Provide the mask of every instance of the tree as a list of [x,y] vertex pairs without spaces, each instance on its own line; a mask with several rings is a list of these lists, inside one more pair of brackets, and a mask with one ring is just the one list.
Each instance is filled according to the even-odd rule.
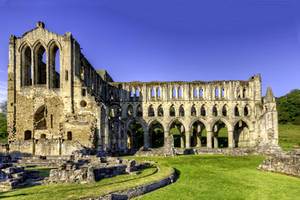
[[7,112],[7,102],[6,101],[2,103],[1,102],[0,108],[2,114],[3,112],[6,116]]
[[7,104],[8,103],[4,102],[0,105],[1,112],[0,113],[0,140],[2,141],[6,141],[7,139],[8,134],[7,131],[7,122],[6,118],[7,110]]

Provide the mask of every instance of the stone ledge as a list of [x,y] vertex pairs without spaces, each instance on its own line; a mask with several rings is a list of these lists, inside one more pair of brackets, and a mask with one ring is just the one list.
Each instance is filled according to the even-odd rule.
[[125,200],[137,197],[153,191],[161,188],[171,184],[177,181],[178,177],[178,173],[177,175],[174,169],[173,172],[173,173],[167,177],[162,179],[163,180],[155,181],[154,182],[144,185],[135,187],[120,191],[107,194],[98,198],[87,198],[83,200]]

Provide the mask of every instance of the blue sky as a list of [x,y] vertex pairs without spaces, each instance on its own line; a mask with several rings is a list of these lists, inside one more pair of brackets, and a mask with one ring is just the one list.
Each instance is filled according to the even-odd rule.
[[300,89],[300,4],[295,0],[178,0],[123,0],[73,1],[54,0],[48,1],[0,0],[0,102],[6,98],[6,89],[9,35],[13,34],[19,37],[27,31],[35,27],[36,22],[40,20],[45,23],[47,29],[60,34],[71,32],[80,45],[85,56],[96,69],[106,69],[111,75],[115,81],[152,81],[156,80],[163,81],[179,80],[186,81],[201,80],[205,81],[220,80],[246,80],[251,76],[260,72],[262,76],[263,96],[268,86],[272,86],[275,96],[281,96],[296,88]]

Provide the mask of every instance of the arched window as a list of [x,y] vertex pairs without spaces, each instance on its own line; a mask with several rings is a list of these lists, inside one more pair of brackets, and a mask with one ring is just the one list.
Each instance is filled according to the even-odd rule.
[[194,97],[198,97],[197,91],[198,91],[196,87],[194,90]]
[[148,109],[148,115],[149,117],[153,117],[155,114],[154,115],[154,110],[152,105],[150,105]]
[[236,93],[237,91],[237,98],[241,98],[240,92],[240,88],[238,86]]
[[174,87],[172,90],[172,97],[175,98],[176,98],[176,89]]
[[222,109],[222,114],[223,116],[227,116],[227,105],[224,105]]
[[234,110],[235,116],[239,116],[239,111],[238,106],[235,106]]
[[246,105],[244,108],[244,116],[248,116],[249,114],[249,108],[248,107],[250,106]]
[[199,96],[202,98],[203,96],[203,89],[200,89],[199,95],[200,94]]
[[32,138],[32,134],[30,130],[26,130],[24,134],[24,140],[30,140]]
[[156,93],[158,98],[162,97],[161,96],[161,92],[160,88],[157,88]]
[[180,116],[184,116],[185,112],[184,114],[184,109],[182,104],[179,109],[179,114]]
[[40,138],[42,139],[46,139],[46,134],[41,134]]
[[132,88],[130,93],[130,97],[133,98],[135,94],[134,93],[134,88]]
[[44,106],[40,106],[42,107],[39,107],[35,113],[34,118],[34,125],[35,129],[40,130],[47,129],[46,123],[47,111],[46,107]]
[[206,112],[205,107],[203,104],[201,107],[201,116],[206,116]]
[[158,114],[158,116],[162,117],[164,114],[163,109],[161,104],[158,108],[158,112],[157,110]]
[[53,44],[50,48],[50,61],[49,59],[50,66],[50,70],[51,74],[50,78],[52,86],[52,88],[59,88],[60,86],[60,51],[57,45],[55,44]]
[[141,105],[138,105],[137,108],[136,112],[136,116],[141,117],[142,117],[143,113],[142,114],[142,109]]
[[221,91],[221,97],[224,97],[224,88],[222,88]]
[[196,109],[194,104],[191,109],[191,116],[196,116]]
[[40,44],[39,45],[35,52],[35,65],[36,63],[35,76],[36,84],[46,84],[46,72],[47,74],[46,65],[46,51],[44,47]]
[[183,97],[182,90],[180,87],[178,90],[178,97],[181,98]]
[[217,88],[215,88],[215,96],[216,98],[219,97],[219,89]]
[[133,113],[133,109],[132,105],[128,105],[127,110],[127,114],[128,118],[130,115],[131,117]]
[[138,88],[136,91],[136,97],[140,97],[140,90]]
[[246,98],[246,88],[243,88],[243,98]]
[[173,104],[170,108],[169,115],[173,117],[174,115],[175,117],[175,109]]
[[213,110],[213,116],[216,116],[214,117],[218,116],[218,113],[216,105],[214,106],[212,112]]
[[73,132],[69,131],[67,133],[67,140],[72,140],[72,133]]
[[31,54],[31,50],[29,46],[27,46],[23,52],[22,55],[22,85],[27,86],[32,85],[32,63]]
[[151,92],[151,97],[154,98],[155,96],[155,89],[152,89]]

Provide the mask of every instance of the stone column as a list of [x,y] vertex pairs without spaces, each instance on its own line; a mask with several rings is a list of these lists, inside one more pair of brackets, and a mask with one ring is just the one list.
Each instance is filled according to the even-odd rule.
[[197,143],[197,147],[201,147],[202,146],[201,141],[201,127],[199,124],[197,127],[196,133]]
[[149,148],[149,134],[148,130],[145,129],[144,134],[144,150],[148,150]]
[[230,148],[234,148],[234,143],[233,134],[233,130],[228,130],[228,147]]
[[207,129],[207,148],[212,148],[212,131],[208,131]]
[[214,133],[214,148],[218,148],[218,140],[217,133]]
[[103,150],[110,150],[110,146],[109,131],[109,121],[107,117],[105,119],[105,134],[104,132],[105,140],[104,138],[105,142],[104,140],[105,144],[102,146],[106,146],[104,147],[105,149]]
[[191,132],[188,128],[186,131],[185,138],[185,142],[186,142],[185,146],[186,148],[190,148],[190,144]]
[[122,124],[118,123],[118,150],[120,151],[122,148],[122,139],[121,134],[122,136],[121,132],[122,130],[121,129],[121,125]]

